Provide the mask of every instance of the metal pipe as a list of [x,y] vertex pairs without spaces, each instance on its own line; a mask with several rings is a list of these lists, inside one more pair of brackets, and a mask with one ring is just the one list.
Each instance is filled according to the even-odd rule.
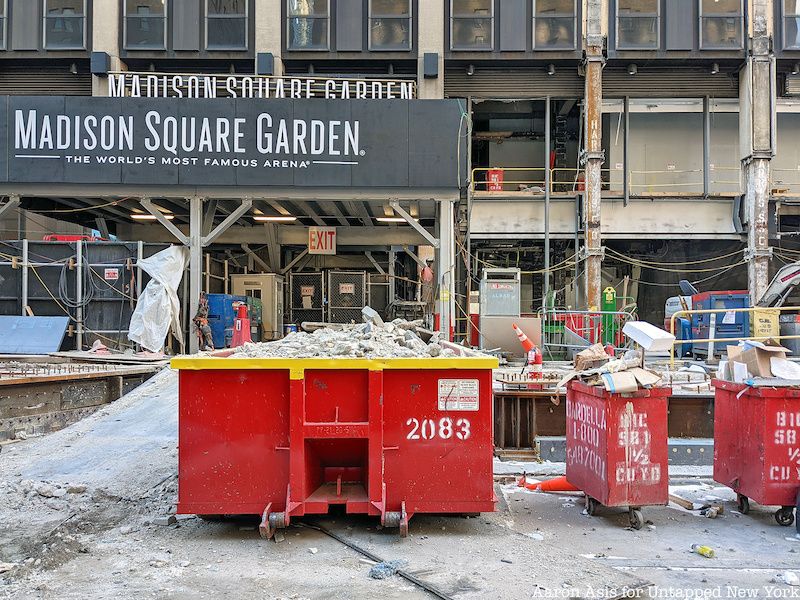
[[630,199],[630,172],[629,155],[630,139],[629,135],[630,129],[630,100],[627,95],[623,100],[624,122],[623,145],[623,205],[627,207]]
[[223,279],[224,283],[224,294],[228,295],[229,291],[229,262],[227,259],[223,261],[224,269],[224,277]]
[[710,143],[711,139],[710,118],[710,100],[708,96],[704,96],[703,101],[703,192],[706,197],[710,194]]
[[25,317],[28,303],[28,297],[29,283],[28,278],[29,274],[28,270],[29,248],[29,243],[27,238],[22,241],[22,262],[21,301],[21,315]]
[[544,102],[546,102],[545,113],[545,195],[544,218],[544,265],[543,294],[542,306],[546,308],[550,285],[550,207],[552,178],[551,163],[551,101],[549,95]]
[[143,243],[140,239],[137,243],[137,256],[136,265],[137,271],[136,294],[137,300],[141,296],[142,290],[142,274],[143,272],[140,263],[143,259]]
[[82,351],[83,345],[83,309],[82,305],[83,301],[83,242],[78,240],[77,244],[76,257],[77,262],[76,271],[76,345],[78,351]]

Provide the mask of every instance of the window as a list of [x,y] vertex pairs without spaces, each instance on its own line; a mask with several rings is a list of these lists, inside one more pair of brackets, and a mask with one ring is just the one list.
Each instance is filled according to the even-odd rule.
[[125,47],[129,49],[166,49],[166,29],[167,21],[165,0],[125,0]]
[[329,21],[328,0],[288,0],[288,50],[329,50]]
[[44,0],[44,49],[83,49],[85,45],[85,0]]
[[0,0],[0,50],[6,50],[6,32],[7,28],[6,9],[6,0]]
[[534,0],[533,16],[534,50],[565,50],[574,49],[576,45],[575,41],[576,17],[575,0]]
[[743,13],[741,0],[701,0],[701,49],[737,49],[742,48],[742,29]]
[[247,42],[248,34],[247,30],[248,4],[247,0],[206,0],[206,43],[207,49],[222,50],[243,50],[247,48]]
[[370,50],[411,50],[411,0],[370,0],[369,6],[370,16]]
[[659,49],[659,10],[660,0],[618,0],[617,15],[617,49]]
[[800,49],[800,2],[797,0],[783,0],[783,45],[785,49]]
[[493,50],[493,0],[451,0],[451,49],[456,50]]

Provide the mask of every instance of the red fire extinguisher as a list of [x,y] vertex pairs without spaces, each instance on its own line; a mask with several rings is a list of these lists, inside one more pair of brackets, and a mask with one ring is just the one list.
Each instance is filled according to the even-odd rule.
[[537,347],[535,347],[528,352],[528,363],[530,367],[530,374],[532,379],[542,379],[543,375],[542,369],[543,361],[543,357],[541,352]]

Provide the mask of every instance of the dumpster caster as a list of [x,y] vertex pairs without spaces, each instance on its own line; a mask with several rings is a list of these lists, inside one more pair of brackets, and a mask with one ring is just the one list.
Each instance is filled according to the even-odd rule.
[[738,510],[741,514],[746,515],[750,512],[750,505],[748,497],[741,494],[737,494],[737,500]]
[[793,524],[795,519],[794,514],[794,506],[785,506],[778,510],[775,514],[775,518],[778,524],[785,527],[789,527]]
[[399,531],[400,537],[404,538],[408,536],[408,525],[409,519],[405,507],[405,502],[401,502],[401,512],[384,512],[382,526],[387,527],[398,527]]
[[595,516],[597,512],[599,506],[599,502],[593,498],[586,496],[585,505],[586,511],[589,516]]
[[645,523],[642,512],[640,509],[631,508],[629,511],[629,517],[630,525],[633,529],[637,530],[641,530]]
[[262,515],[262,519],[259,528],[259,534],[264,539],[272,539],[275,535],[277,529],[282,529],[286,527],[286,520],[284,512],[272,513],[269,512],[271,505],[270,503],[265,509]]

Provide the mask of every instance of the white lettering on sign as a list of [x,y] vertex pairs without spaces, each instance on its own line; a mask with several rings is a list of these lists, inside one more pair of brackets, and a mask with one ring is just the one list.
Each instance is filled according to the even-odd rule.
[[336,227],[309,227],[308,236],[308,248],[309,254],[316,255],[336,255]]
[[440,379],[438,383],[438,409],[444,411],[479,411],[479,381],[476,379]]
[[119,268],[105,268],[104,273],[104,279],[107,281],[115,281],[119,279]]
[[110,73],[108,77],[108,90],[110,98],[135,97],[158,98],[164,97],[193,98],[252,98],[257,99],[274,98],[377,99],[412,99],[416,97],[416,85],[414,81],[398,80],[363,80],[339,78],[326,80],[314,78],[295,77],[289,78],[264,76],[208,75],[160,75],[125,72],[121,73]]
[[648,423],[647,414],[643,412],[635,412],[633,402],[627,402],[625,411],[620,414],[617,441],[618,446],[625,450],[625,460],[617,463],[615,469],[615,479],[618,484],[639,483],[650,485],[659,483],[662,477],[661,464],[652,464],[650,459],[651,441],[652,437]]
[[[780,449],[776,456],[777,462],[767,466],[767,475],[770,481],[785,483],[800,483],[800,412],[778,411],[775,414],[775,427],[772,438],[776,449]],[[782,454],[785,447],[786,454]]]
[[570,425],[571,443],[567,445],[567,463],[584,468],[602,480],[606,480],[606,460],[601,454],[601,445],[607,426],[604,410],[598,406],[575,401],[567,403],[567,421]]
[[437,438],[448,440],[453,438],[464,441],[470,438],[471,434],[471,425],[469,420],[464,418],[459,418],[454,420],[449,417],[442,417],[438,422],[432,419],[424,419],[410,418],[405,422],[408,429],[406,439],[411,440],[431,440]]

